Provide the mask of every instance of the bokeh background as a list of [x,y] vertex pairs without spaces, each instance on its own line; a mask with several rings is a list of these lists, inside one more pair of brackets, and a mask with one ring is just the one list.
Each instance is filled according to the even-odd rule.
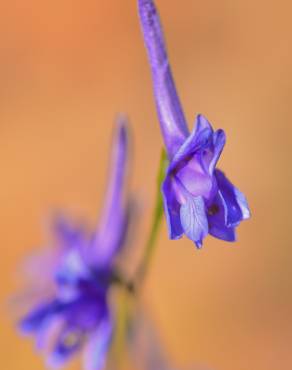
[[[239,228],[237,244],[229,244],[209,237],[200,252],[186,239],[175,242],[168,242],[165,223],[159,238],[158,250],[146,283],[144,297],[158,327],[165,348],[175,365],[202,364],[213,370],[259,370],[288,369],[292,367],[291,343],[292,335],[291,256],[291,192],[292,46],[291,1],[238,0],[234,1],[157,0],[167,37],[170,56],[176,80],[190,126],[196,113],[204,113],[215,126],[226,130],[228,141],[220,165],[248,197],[254,217]],[[135,0],[42,0],[14,1],[1,2],[0,25],[0,193],[1,297],[0,336],[1,368],[6,370],[43,369],[43,362],[35,355],[32,342],[19,337],[13,327],[13,316],[5,302],[18,286],[16,274],[20,262],[27,253],[45,241],[44,227],[53,209],[65,209],[77,218],[87,219],[94,225],[103,196],[108,155],[114,118],[118,112],[127,112],[131,118],[134,157],[132,187],[142,198],[145,212],[140,226],[137,244],[141,245],[149,227],[154,198],[156,172],[162,144],[152,94],[150,75],[137,17]]]

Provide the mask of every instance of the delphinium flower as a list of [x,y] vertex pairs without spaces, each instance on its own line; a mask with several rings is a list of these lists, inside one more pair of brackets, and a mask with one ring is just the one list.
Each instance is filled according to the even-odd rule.
[[35,266],[40,274],[39,279],[46,275],[47,285],[46,298],[35,303],[33,307],[20,322],[19,326],[23,333],[35,336],[38,349],[45,353],[47,365],[54,368],[61,366],[82,348],[85,370],[98,370],[103,367],[112,337],[114,325],[113,315],[109,306],[108,292],[112,284],[120,279],[116,266],[116,258],[121,252],[125,244],[128,227],[130,204],[127,195],[127,189],[128,136],[126,122],[119,120],[115,138],[112,148],[112,162],[110,167],[109,180],[105,199],[105,203],[98,228],[91,233],[87,232],[82,227],[74,227],[64,219],[58,218],[55,223],[55,244],[53,250],[53,259],[41,265],[38,258]]
[[139,13],[145,44],[148,54],[152,75],[156,105],[161,129],[169,160],[169,164],[162,187],[164,206],[169,232],[169,238],[174,239],[182,238],[183,233],[200,248],[204,239],[208,233],[215,237],[228,241],[235,241],[235,229],[242,220],[249,218],[250,214],[247,202],[244,196],[227,178],[223,172],[215,167],[225,144],[225,134],[223,130],[214,131],[211,125],[204,116],[198,114],[193,132],[189,132],[171,72],[158,13],[153,0],[138,0]]

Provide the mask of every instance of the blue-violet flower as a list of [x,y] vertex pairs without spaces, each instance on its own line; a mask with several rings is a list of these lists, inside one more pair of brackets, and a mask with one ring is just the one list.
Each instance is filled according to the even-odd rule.
[[241,221],[250,217],[248,205],[244,196],[226,177],[216,166],[218,160],[225,144],[225,134],[223,130],[213,131],[212,127],[204,116],[198,115],[195,126],[191,134],[189,132],[171,72],[158,13],[153,0],[138,0],[138,4],[142,30],[151,68],[152,74],[155,98],[161,129],[170,163],[166,175],[162,188],[165,212],[169,231],[169,238],[178,239],[184,234],[200,248],[204,238],[208,233],[215,237],[228,241],[235,241],[235,228]]
[[[111,341],[114,323],[110,310],[108,299],[108,292],[112,283],[117,280],[116,271],[116,258],[124,246],[128,227],[129,213],[129,204],[126,190],[127,172],[128,136],[125,122],[120,120],[118,126],[112,149],[112,160],[104,207],[98,228],[92,233],[87,233],[84,229],[73,227],[64,219],[60,218],[56,220],[54,231],[56,242],[53,260],[47,259],[42,266],[35,267],[42,272],[37,279],[47,276],[46,298],[38,301],[33,308],[20,322],[20,328],[23,333],[36,336],[37,349],[45,352],[48,366],[55,368],[61,366],[81,349],[84,349],[84,370],[98,370],[103,367]],[[48,286],[54,287],[52,293]]]

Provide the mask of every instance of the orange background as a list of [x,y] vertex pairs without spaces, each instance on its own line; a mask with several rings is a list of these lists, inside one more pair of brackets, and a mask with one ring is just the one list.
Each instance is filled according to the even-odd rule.
[[[202,250],[198,252],[187,238],[176,242],[168,242],[165,224],[159,239],[158,251],[146,285],[145,298],[156,320],[165,346],[174,364],[181,367],[191,363],[205,364],[213,370],[261,370],[288,369],[292,367],[291,344],[292,319],[291,274],[291,145],[292,48],[291,1],[238,0],[234,1],[157,0],[168,41],[168,47],[176,80],[190,125],[198,112],[205,114],[214,125],[226,130],[228,142],[219,165],[248,197],[253,215],[251,220],[242,224],[238,232],[239,240],[234,246],[208,237]],[[127,112],[131,118],[135,153],[132,187],[144,200],[145,211],[137,244],[141,244],[149,227],[154,197],[156,172],[162,143],[153,100],[149,69],[139,27],[134,0],[61,0],[57,1],[15,0],[1,3],[0,24],[0,187],[1,303],[16,290],[15,272],[22,258],[35,246],[45,241],[42,226],[48,215],[56,206],[67,210],[77,217],[88,218],[93,224],[102,200],[113,120],[117,112]],[[33,353],[32,342],[20,338],[13,328],[13,319],[3,303],[0,320],[0,336],[1,368],[6,370],[43,369],[42,360]]]

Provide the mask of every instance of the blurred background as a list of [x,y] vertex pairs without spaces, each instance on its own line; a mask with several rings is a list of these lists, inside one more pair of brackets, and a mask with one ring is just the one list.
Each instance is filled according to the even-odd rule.
[[[144,297],[158,327],[164,346],[175,365],[201,364],[212,370],[259,370],[288,369],[292,367],[291,344],[292,335],[291,256],[291,190],[292,50],[291,1],[238,0],[234,1],[157,0],[164,26],[174,74],[190,126],[198,112],[206,115],[215,127],[224,129],[227,134],[227,145],[219,164],[229,177],[248,197],[253,216],[239,228],[237,244],[230,244],[208,237],[202,250],[197,251],[189,240],[168,241],[165,222],[159,238],[156,256],[146,283]],[[45,225],[55,208],[67,210],[76,218],[88,219],[94,226],[103,197],[109,148],[114,119],[118,112],[127,112],[131,119],[134,157],[132,187],[143,199],[145,212],[142,219],[137,244],[142,245],[149,227],[155,192],[156,174],[162,143],[153,100],[150,75],[140,31],[135,0],[61,0],[55,1],[15,0],[1,3],[0,24],[0,160],[1,175],[0,196],[1,294],[0,337],[1,367],[7,370],[44,369],[43,361],[35,355],[33,343],[20,337],[14,329],[13,318],[6,303],[9,296],[18,289],[17,270],[22,259],[28,252],[46,242]]]

